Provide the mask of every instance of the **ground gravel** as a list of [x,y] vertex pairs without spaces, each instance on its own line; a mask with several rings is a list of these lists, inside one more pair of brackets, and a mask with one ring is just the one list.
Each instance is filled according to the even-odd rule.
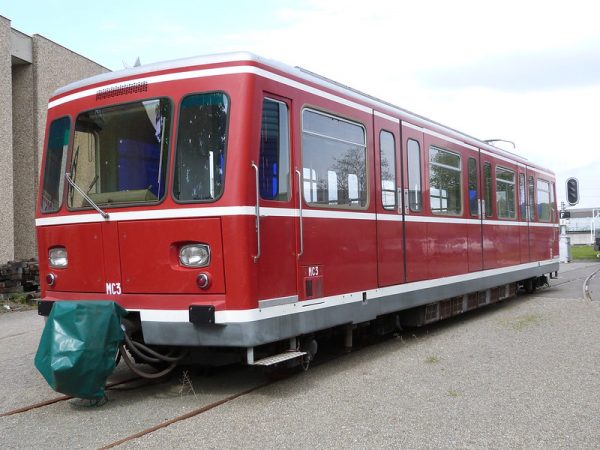
[[[551,281],[556,287],[511,300],[414,332],[408,332],[389,340],[312,368],[307,372],[269,386],[204,413],[125,444],[121,448],[563,448],[600,448],[600,302],[582,299],[582,281],[599,266],[571,265],[561,268],[561,278]],[[103,408],[87,408],[72,400],[22,414],[0,418],[0,440],[1,448],[97,448],[265,381],[255,371],[239,368],[208,375],[190,373],[192,386],[185,386],[178,377],[159,384],[110,392],[109,401]],[[0,315],[0,412],[56,396],[32,365],[43,323],[34,311]],[[126,369],[119,367],[114,377],[128,377]]]
[[548,299],[542,294],[505,303],[432,328],[429,334],[398,338],[314,369],[303,375],[268,387],[190,420],[174,425],[128,444],[126,448],[161,448],[166,446],[218,448],[598,448],[600,440],[600,305],[580,299]]

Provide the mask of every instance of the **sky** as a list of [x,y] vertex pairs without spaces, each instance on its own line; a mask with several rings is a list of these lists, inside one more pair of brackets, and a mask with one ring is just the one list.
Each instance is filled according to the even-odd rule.
[[516,150],[504,143],[503,147],[557,173],[558,201],[564,200],[565,178],[575,175],[580,181],[580,207],[600,207],[600,143],[594,133],[600,118],[600,4],[592,0],[553,1],[519,0],[487,1],[323,0],[208,1],[202,0],[76,2],[72,1],[0,0],[0,14],[12,21],[12,27],[27,34],[42,35],[110,69],[118,70],[140,58],[142,64],[199,55],[243,50],[315,72],[481,139],[501,138],[515,142]]

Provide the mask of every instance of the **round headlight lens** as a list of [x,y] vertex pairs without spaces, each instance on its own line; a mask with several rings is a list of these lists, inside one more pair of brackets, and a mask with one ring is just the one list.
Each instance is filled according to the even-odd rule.
[[189,245],[186,245],[181,248],[179,254],[179,260],[182,265],[188,267],[203,267],[208,265],[210,261],[210,247],[205,244],[193,244]]

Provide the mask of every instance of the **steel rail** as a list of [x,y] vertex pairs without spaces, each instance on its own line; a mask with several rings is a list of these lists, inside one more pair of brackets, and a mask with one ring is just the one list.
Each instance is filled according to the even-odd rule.
[[[59,397],[58,397],[22,407],[2,413],[0,413],[0,417],[6,417],[26,412],[46,406],[48,406],[60,402],[75,398],[72,396],[64,395]],[[105,389],[110,389],[114,387],[143,379],[144,378],[138,377],[132,378],[117,382],[107,384]]]

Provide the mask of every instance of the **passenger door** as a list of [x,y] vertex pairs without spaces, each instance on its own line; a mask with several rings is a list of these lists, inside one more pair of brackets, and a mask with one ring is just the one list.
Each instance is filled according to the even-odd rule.
[[376,114],[374,119],[375,159],[376,185],[376,205],[378,260],[378,286],[386,286],[403,283],[405,279],[404,260],[404,227],[402,207],[402,175],[399,155],[399,121],[391,117]]
[[423,133],[422,128],[403,121],[401,129],[402,143],[404,150],[402,157],[404,195],[403,200],[405,227],[405,255],[406,277],[407,282],[422,280],[427,278],[428,264],[428,247],[427,230],[425,224],[425,210],[423,202],[424,181],[425,179],[424,170]]
[[482,234],[483,256],[483,270],[497,267],[497,258],[495,242],[496,234],[494,223],[495,215],[495,206],[494,202],[495,196],[495,187],[493,171],[494,167],[494,162],[491,156],[481,150],[480,155],[481,171],[482,177],[481,190],[483,194],[482,209]]
[[258,269],[258,290],[259,308],[294,302],[298,300],[296,279],[297,261],[297,219],[294,208],[298,203],[294,196],[298,194],[292,187],[296,176],[292,171],[292,138],[290,125],[292,106],[291,100],[266,93],[262,99],[260,142],[257,161],[252,162],[257,182],[256,193],[258,198],[260,219],[257,225],[257,232],[259,244],[254,259]]
[[467,161],[467,177],[468,207],[469,221],[467,226],[468,236],[468,264],[469,272],[478,271],[482,269],[482,233],[481,188],[479,162],[479,152],[470,154]]

